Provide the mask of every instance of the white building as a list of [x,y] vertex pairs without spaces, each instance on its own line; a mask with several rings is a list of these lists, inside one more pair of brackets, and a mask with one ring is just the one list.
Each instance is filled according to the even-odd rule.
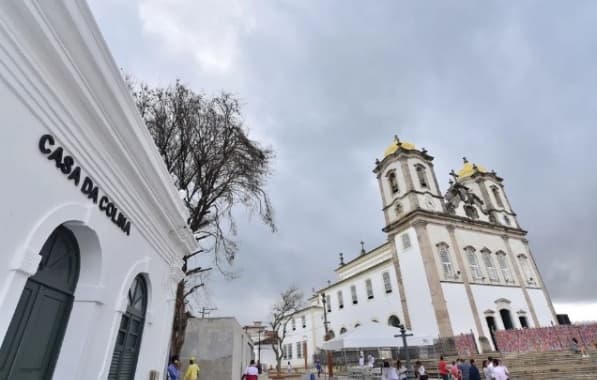
[[[451,172],[454,178],[445,196],[440,191],[433,168],[432,158],[425,149],[419,150],[412,144],[396,140],[386,149],[383,159],[377,161],[374,171],[379,181],[388,242],[368,252],[363,251],[355,258],[345,263],[343,257],[337,270],[337,281],[317,292],[325,297],[330,334],[336,336],[371,321],[405,326],[421,336],[447,337],[473,332],[482,351],[494,349],[492,330],[557,325],[554,309],[526,239],[527,232],[521,228],[505,192],[502,179],[495,174],[465,160],[463,167],[458,173]],[[319,315],[310,317],[322,319],[320,310]]]
[[283,342],[283,358],[282,360],[283,368],[287,368],[288,361],[293,368],[313,368],[313,355],[318,353],[324,338],[323,308],[320,305],[318,296],[316,295],[309,299],[307,305],[291,315],[286,326],[286,335]]
[[0,130],[2,172],[0,234],[3,248],[0,252],[0,379],[57,379],[149,379],[151,372],[161,375],[166,364],[176,285],[181,275],[182,255],[192,252],[197,244],[186,228],[186,212],[169,175],[137,111],[129,92],[86,4],[81,1],[9,1],[0,2],[0,101],[3,106],[3,126]]

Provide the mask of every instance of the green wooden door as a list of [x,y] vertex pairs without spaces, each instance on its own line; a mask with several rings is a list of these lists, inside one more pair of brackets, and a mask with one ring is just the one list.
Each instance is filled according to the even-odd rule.
[[108,378],[110,380],[130,380],[134,379],[140,347],[143,329],[147,304],[147,288],[146,283],[142,275],[138,275],[133,282],[128,292],[128,302],[127,309],[121,319],[111,363]]
[[74,235],[67,228],[59,227],[54,231],[41,250],[42,259],[36,273],[28,279],[0,349],[0,379],[26,380],[51,379],[61,346],[73,302],[73,296],[79,273],[79,249]]

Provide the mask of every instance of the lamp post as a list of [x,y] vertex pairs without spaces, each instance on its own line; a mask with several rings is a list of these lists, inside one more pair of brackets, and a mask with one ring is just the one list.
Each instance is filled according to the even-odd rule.
[[[324,316],[324,322],[325,336],[324,340],[326,341],[330,339],[328,328],[327,314],[326,303],[327,302],[325,293],[323,291],[321,294],[323,306]],[[333,370],[332,355],[330,351],[327,351],[327,360],[328,372],[328,376],[333,376]]]
[[261,374],[262,372],[262,368],[260,360],[261,342],[260,334],[261,332],[262,327],[261,324],[263,322],[259,321],[254,321],[254,325],[257,326],[258,330],[258,357],[257,361],[258,365],[258,373]]
[[[400,328],[400,334],[395,334],[394,337],[396,338],[400,337],[402,338],[403,346],[405,350],[405,357],[407,373],[407,379],[412,377],[411,376],[411,366],[409,352],[406,338],[409,336],[413,336],[413,334],[411,333],[407,333],[407,332],[404,325],[400,324],[398,327]],[[414,375],[414,370],[412,372]]]

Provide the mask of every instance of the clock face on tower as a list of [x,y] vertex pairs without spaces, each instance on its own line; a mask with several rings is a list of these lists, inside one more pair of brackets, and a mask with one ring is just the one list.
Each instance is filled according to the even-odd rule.
[[424,207],[428,210],[432,211],[435,210],[435,204],[432,197],[428,195],[427,195],[424,200]]

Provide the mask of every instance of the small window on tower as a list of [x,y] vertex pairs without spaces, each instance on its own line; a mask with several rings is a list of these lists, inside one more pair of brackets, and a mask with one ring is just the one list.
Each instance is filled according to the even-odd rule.
[[479,218],[479,215],[477,209],[472,205],[465,205],[464,208],[464,210],[467,216],[472,219],[476,219],[475,220]]
[[394,171],[391,171],[388,176],[388,179],[391,191],[393,192],[391,193],[398,193],[399,190],[397,180],[396,175]]
[[498,207],[503,208],[504,206],[501,196],[500,191],[498,187],[494,185],[495,186],[491,186],[491,189],[492,191]]
[[409,234],[407,233],[406,233],[402,235],[402,239],[403,249],[407,249],[411,247],[411,243]]
[[421,187],[423,188],[427,188],[429,187],[427,177],[426,170],[424,166],[420,164],[416,164],[415,167],[419,181]]

